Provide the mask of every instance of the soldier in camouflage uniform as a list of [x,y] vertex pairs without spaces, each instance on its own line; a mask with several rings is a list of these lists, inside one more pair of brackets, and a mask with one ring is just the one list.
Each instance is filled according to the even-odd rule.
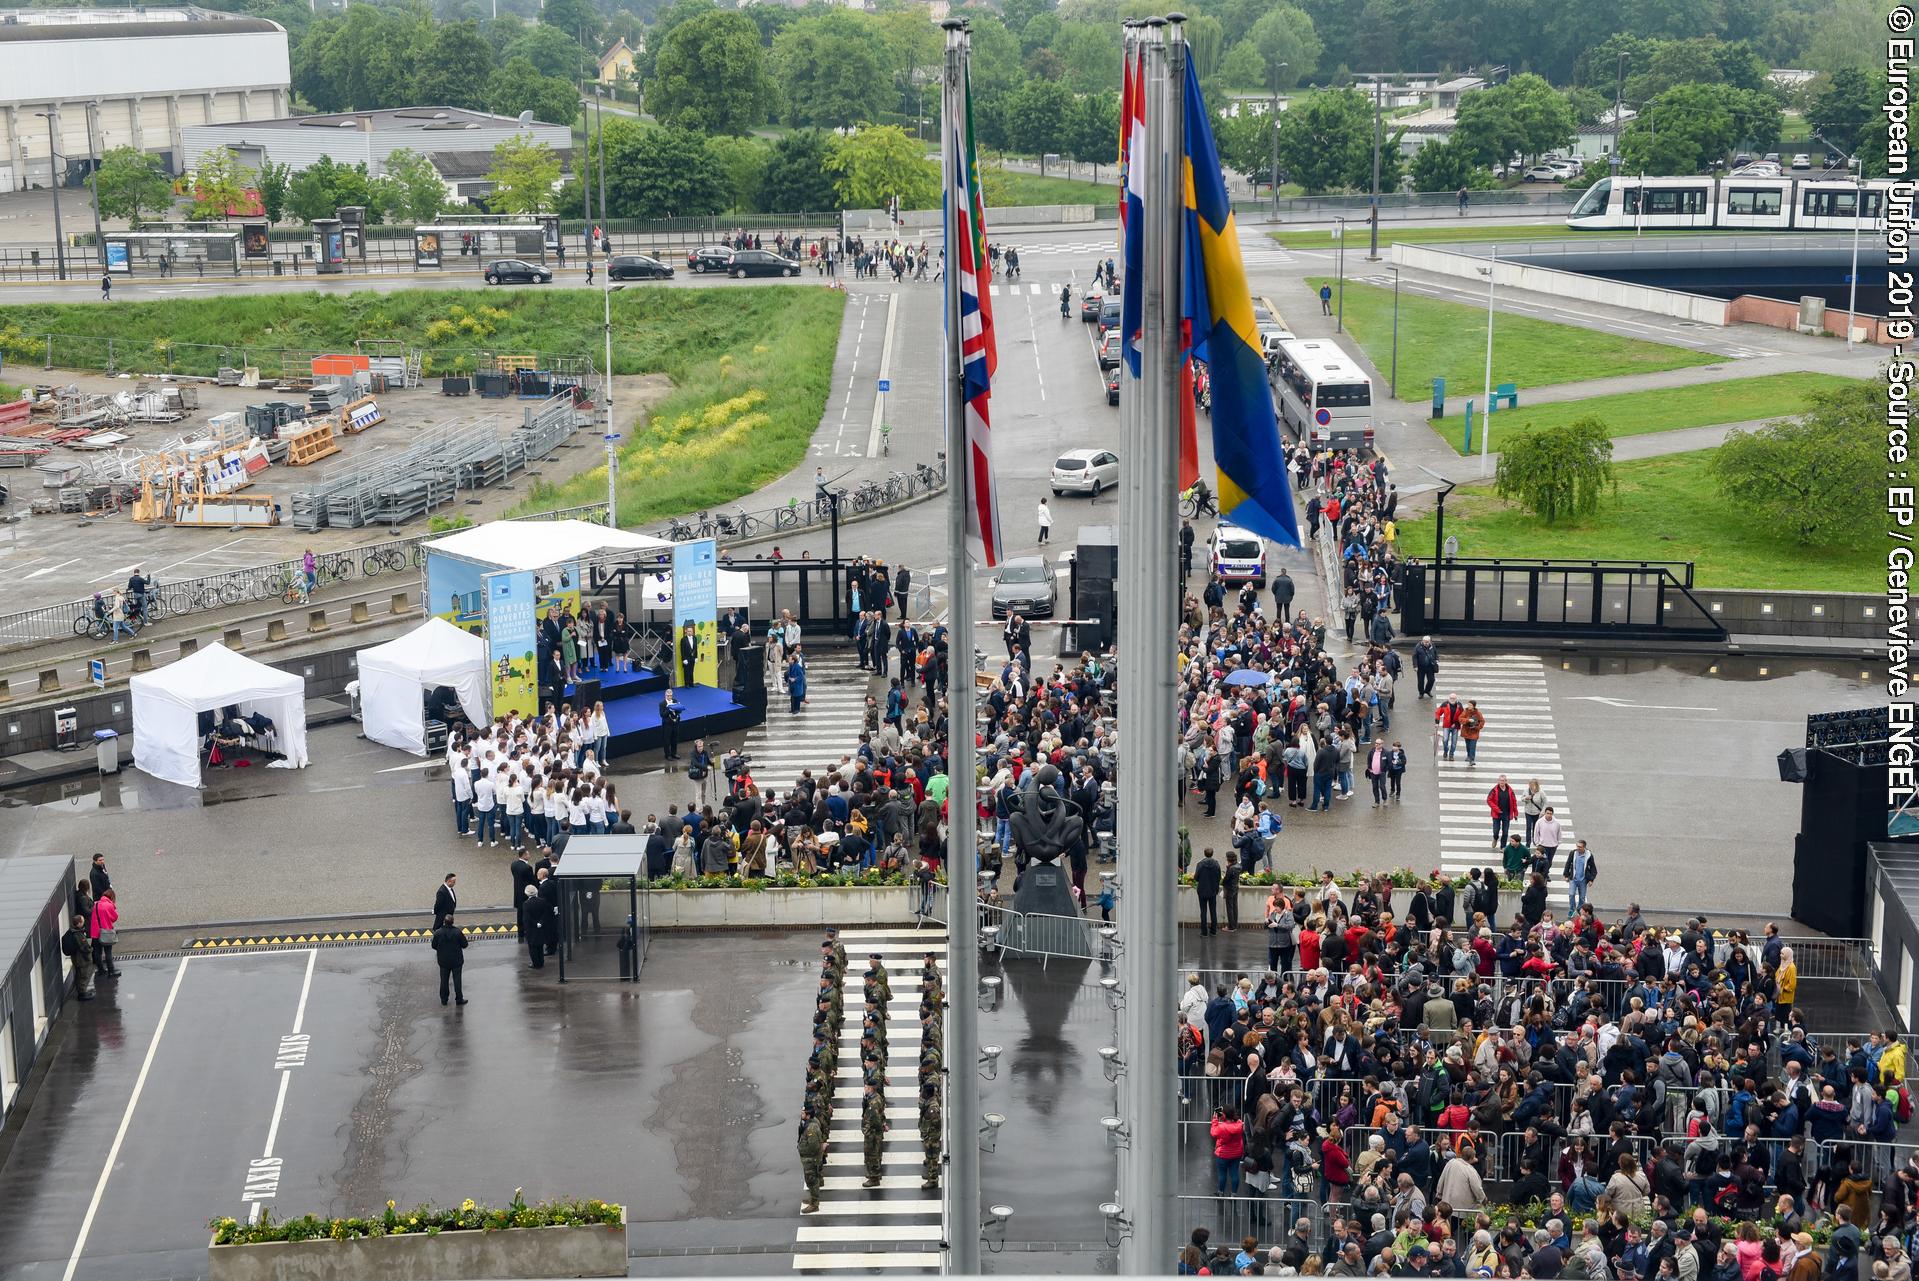
[[[888,975],[879,953],[871,953],[869,966],[864,976],[866,998],[868,1005],[883,1004],[890,1001],[892,996]],[[877,990],[878,1000],[874,999]]]
[[885,1114],[884,1087],[868,1084],[865,1088],[863,1103],[862,1132],[865,1174],[864,1187],[880,1186],[881,1160],[885,1133],[889,1127]]
[[942,1118],[937,1077],[930,1080],[922,1078],[919,1100],[919,1130],[924,1150],[923,1169],[923,1189],[937,1188],[943,1136]]
[[814,1213],[819,1207],[819,1193],[822,1186],[825,1156],[826,1122],[809,1107],[802,1110],[799,1151],[806,1190],[806,1199],[802,1208],[803,1213]]

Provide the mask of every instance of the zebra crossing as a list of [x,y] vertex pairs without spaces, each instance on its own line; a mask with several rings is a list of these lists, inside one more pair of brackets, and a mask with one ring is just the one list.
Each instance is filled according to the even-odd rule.
[[[941,970],[946,968],[947,931],[941,924],[923,928],[844,929],[839,936],[849,955],[843,986],[845,1016],[835,1088],[835,1106],[826,1144],[825,1173],[818,1212],[803,1215],[796,1234],[792,1266],[795,1272],[835,1275],[861,1271],[891,1275],[930,1275],[940,1273],[944,1240],[942,1188],[923,1188],[923,1150],[918,1131],[917,1092],[919,976],[925,952],[937,951]],[[863,976],[871,953],[879,953],[889,973],[893,995],[888,1007],[889,1062],[886,1071],[888,1132],[882,1148],[880,1186],[864,1187],[864,1151],[859,1100],[864,1089],[857,1053],[864,999]]]
[[[1522,799],[1530,780],[1537,778],[1562,827],[1561,848],[1570,848],[1576,836],[1542,659],[1526,655],[1448,656],[1441,665],[1434,692],[1437,701],[1455,694],[1463,701],[1476,701],[1487,722],[1478,746],[1478,765],[1468,765],[1463,740],[1452,762],[1436,756],[1440,835],[1439,868],[1450,875],[1465,875],[1474,867],[1500,867],[1500,853],[1492,844],[1491,814],[1485,798],[1502,773]],[[1523,833],[1523,810],[1513,827]]]
[[782,689],[768,688],[768,718],[748,733],[742,748],[750,758],[750,772],[763,792],[770,787],[784,793],[806,768],[813,770],[815,777],[856,749],[864,723],[864,707],[872,674],[859,670],[856,653],[852,648],[814,651],[807,649],[807,702],[796,716],[788,713],[789,699]]

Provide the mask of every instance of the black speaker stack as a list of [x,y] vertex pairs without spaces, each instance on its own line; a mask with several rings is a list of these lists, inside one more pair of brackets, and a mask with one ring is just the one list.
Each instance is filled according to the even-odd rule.
[[1076,645],[1082,651],[1098,652],[1111,649],[1117,641],[1117,578],[1119,563],[1119,547],[1116,533],[1111,526],[1084,526],[1079,532],[1072,577],[1072,618],[1081,620],[1076,629]]
[[1795,839],[1792,916],[1797,920],[1834,936],[1854,938],[1864,936],[1869,844],[1886,841],[1888,820],[1886,743],[1889,727],[1887,710],[1880,708],[1809,715],[1805,747],[1788,749],[1778,756],[1781,779],[1802,784],[1801,828]]

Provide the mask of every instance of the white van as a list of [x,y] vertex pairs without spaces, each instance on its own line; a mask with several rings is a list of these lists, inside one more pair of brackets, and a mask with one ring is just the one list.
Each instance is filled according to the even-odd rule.
[[1250,581],[1263,589],[1267,579],[1266,547],[1258,535],[1233,525],[1222,523],[1215,530],[1209,542],[1209,569],[1224,583],[1241,583]]

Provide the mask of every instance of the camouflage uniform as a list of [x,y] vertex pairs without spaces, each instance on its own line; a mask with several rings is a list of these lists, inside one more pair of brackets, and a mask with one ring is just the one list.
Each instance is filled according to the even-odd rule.
[[825,1127],[818,1117],[808,1117],[803,1124],[799,1141],[799,1151],[806,1190],[806,1200],[802,1208],[803,1214],[818,1210],[819,1193],[822,1186],[825,1155]]
[[923,1082],[920,1098],[919,1129],[924,1151],[923,1168],[923,1187],[928,1189],[937,1188],[943,1137],[941,1108],[936,1082]]
[[883,1091],[869,1084],[864,1097],[862,1124],[863,1152],[866,1175],[864,1186],[871,1187],[879,1186],[884,1136],[888,1128]]

